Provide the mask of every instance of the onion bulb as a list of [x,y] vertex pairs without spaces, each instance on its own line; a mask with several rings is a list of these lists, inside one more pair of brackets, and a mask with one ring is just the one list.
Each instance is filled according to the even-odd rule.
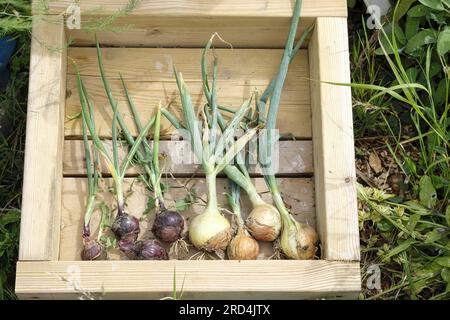
[[266,203],[262,203],[255,206],[248,216],[245,223],[247,228],[251,234],[256,240],[263,241],[273,241],[279,236],[281,228],[281,218],[279,213],[277,209],[273,206]]
[[192,244],[198,249],[202,249],[208,251],[225,250],[231,239],[231,226],[228,220],[220,214],[219,210],[210,210],[208,208],[205,212],[195,217],[190,224],[189,229],[189,238]]
[[166,260],[170,259],[166,251],[161,245],[159,241],[153,239],[151,240],[147,240],[143,242],[143,245],[142,250],[140,254],[140,258],[143,260]]
[[101,244],[95,240],[89,240],[87,239],[84,244],[84,247],[82,251],[81,256],[82,260],[88,261],[90,260],[94,260],[98,258],[102,255],[103,251],[103,248]]
[[291,220],[287,223],[284,223],[280,239],[280,246],[282,251],[287,258],[301,260],[313,259],[317,248],[318,236],[314,228],[306,224],[298,222],[291,216],[285,218]]
[[135,217],[129,214],[124,211],[119,207],[118,213],[112,225],[111,229],[116,236],[121,240],[125,240],[127,242],[131,243],[135,242],[138,236],[140,231],[139,220]]
[[230,260],[255,260],[259,253],[259,246],[257,241],[252,237],[248,233],[245,229],[239,228],[237,235],[232,239],[227,249],[227,254]]
[[185,224],[184,218],[178,212],[169,210],[163,210],[157,213],[154,222],[152,229],[153,234],[163,242],[174,242],[181,238],[184,230]]

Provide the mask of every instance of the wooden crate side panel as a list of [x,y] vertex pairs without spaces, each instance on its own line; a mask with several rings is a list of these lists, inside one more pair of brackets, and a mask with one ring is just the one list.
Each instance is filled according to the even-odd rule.
[[356,191],[355,186],[356,181],[354,155],[354,147],[351,91],[349,87],[337,86],[317,81],[324,81],[344,83],[350,83],[349,55],[348,46],[347,21],[343,18],[318,18],[309,48],[311,83],[312,116],[316,198],[318,226],[324,251],[324,258],[328,260],[360,260]]
[[33,22],[33,33],[31,49],[30,71],[25,154],[23,190],[19,260],[57,260],[59,251],[59,229],[61,206],[62,161],[63,156],[64,118],[66,63],[65,35],[62,18],[57,16],[36,18]]
[[84,296],[83,292],[89,292],[94,298],[111,299],[127,298],[142,299],[159,299],[172,295],[174,271],[176,274],[176,288],[179,293],[183,287],[183,299],[288,299],[311,298],[356,298],[360,290],[359,262],[307,261],[279,261],[172,261],[102,261],[84,262],[80,261],[38,262],[19,262],[17,268],[16,294],[22,299],[45,298],[61,298],[74,299]]
[[[102,48],[105,67],[115,97],[119,102],[118,107],[131,131],[136,134],[135,127],[126,102],[122,85],[119,79],[119,71],[123,75],[129,92],[139,112],[141,119],[145,123],[155,111],[161,99],[165,104],[173,101],[169,109],[178,116],[181,114],[179,95],[171,65],[176,65],[178,71],[182,73],[191,94],[194,106],[198,112],[206,102],[203,95],[200,62],[203,49],[159,48]],[[234,109],[238,108],[246,99],[250,98],[256,87],[263,91],[276,73],[282,56],[282,50],[258,49],[216,49],[215,53],[219,60],[219,67],[217,87],[218,103]],[[311,122],[309,76],[307,50],[301,50],[291,66],[287,78],[280,106],[279,123],[283,133],[289,133],[298,138],[311,138]],[[87,90],[95,107],[95,119],[99,134],[106,137],[111,136],[111,124],[112,114],[99,73],[95,48],[70,48],[68,54],[78,65],[82,76],[86,84]],[[66,115],[72,116],[80,113],[80,105],[73,71],[69,65],[67,83]],[[65,136],[79,137],[83,134],[80,118],[65,123]],[[163,117],[161,126],[164,136],[173,133],[174,129]]]
[[[139,2],[135,9],[131,12],[131,16],[139,15],[154,16],[159,16],[159,15],[171,17],[183,16],[208,17],[212,19],[222,17],[234,16],[247,17],[291,17],[294,5],[294,1],[288,0],[271,0],[267,1],[253,0],[246,1],[234,0],[215,1],[207,0],[181,0],[161,1],[145,0]],[[303,17],[338,16],[343,17],[347,17],[347,4],[345,0],[303,0],[301,15]],[[94,1],[80,1],[81,13],[84,15],[95,14],[110,15],[125,7],[129,1],[127,0],[98,0]],[[60,14],[65,11],[72,2],[71,0],[60,0],[49,2],[49,12],[52,14]],[[34,9],[38,10],[39,1],[34,1]]]
[[[176,176],[204,176],[200,163],[192,152],[190,142],[186,140],[162,140],[159,144],[161,168],[163,174],[172,174]],[[276,175],[289,176],[309,176],[313,174],[313,166],[312,141],[280,141],[278,145],[279,155],[279,169]],[[64,153],[63,172],[64,176],[81,176],[87,174],[84,147],[84,142],[81,140],[65,140],[64,145]],[[256,160],[252,160],[249,167],[249,173],[253,176],[262,176],[260,165],[255,165]],[[131,166],[127,171],[127,176],[135,176],[143,171],[141,166]],[[128,146],[119,147],[120,164],[126,156],[128,151]],[[102,158],[100,168],[103,176],[108,176],[109,172],[107,165]],[[108,140],[102,141],[112,157],[112,143]]]
[[[228,48],[230,43],[236,48],[280,48],[284,47],[290,24],[290,17],[260,17],[256,18],[248,17],[223,17],[212,19],[208,17],[172,17],[168,18],[164,16],[135,16],[119,18],[114,22],[114,26],[119,32],[104,30],[96,32],[98,39],[103,45],[137,47],[176,47],[203,48],[213,33],[217,32],[227,43],[217,41],[214,45],[218,48]],[[82,29],[66,30],[76,46],[89,46],[95,44],[95,37],[93,32],[87,32]],[[308,27],[314,23],[314,18],[304,18],[299,22],[298,37]],[[83,26],[89,25],[90,21],[94,22],[103,17],[91,16],[87,17],[83,16]]]

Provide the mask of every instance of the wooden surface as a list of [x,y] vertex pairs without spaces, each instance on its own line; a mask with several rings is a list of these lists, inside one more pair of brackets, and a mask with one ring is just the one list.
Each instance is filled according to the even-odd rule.
[[17,268],[16,292],[21,299],[40,299],[59,298],[74,299],[83,297],[87,291],[96,299],[159,299],[172,295],[174,274],[176,270],[176,288],[178,293],[183,289],[183,299],[289,299],[312,298],[356,298],[361,286],[359,266],[359,262],[305,261],[296,261],[292,260],[278,261],[170,261],[99,261],[93,262],[71,261],[45,262],[19,262]]
[[35,19],[33,25],[33,34],[31,47],[29,88],[26,137],[23,191],[21,214],[20,246],[19,255],[19,260],[53,260],[57,258],[59,250],[59,227],[61,207],[61,194],[64,106],[66,62],[65,36],[60,17],[48,17],[44,19]]
[[[239,0],[174,0],[168,1],[140,0],[135,10],[131,11],[131,16],[135,16],[144,15],[150,17],[161,15],[170,17],[183,16],[207,17],[214,18],[230,16],[251,17],[291,17],[294,4],[294,0],[271,0],[267,1],[251,0],[243,2]],[[347,17],[347,5],[345,0],[303,0],[301,15],[303,17],[338,16],[343,17]],[[123,8],[130,0],[97,0],[95,1],[80,1],[81,13],[85,15],[94,14],[109,15],[114,13]],[[61,0],[49,2],[49,12],[52,14],[59,14],[66,10],[72,0]],[[37,0],[36,4],[40,4]]]
[[[60,254],[59,260],[80,260],[82,245],[82,239],[81,234],[85,203],[87,195],[87,178],[63,178],[63,186]],[[314,195],[313,184],[311,178],[279,178],[279,187],[286,204],[290,208],[296,219],[314,226],[315,222]],[[188,189],[195,189],[198,198],[195,205],[189,210],[182,212],[188,223],[192,217],[204,210],[204,202],[206,198],[206,187],[204,179],[177,178],[177,179],[167,178],[165,182],[170,188],[166,196],[166,205],[170,207],[177,201],[185,199]],[[140,218],[145,209],[149,193],[142,184],[129,177],[125,181],[124,190],[129,191],[131,184],[134,180],[133,192],[128,193],[127,202],[128,212]],[[228,179],[218,179],[217,184],[218,204],[227,210],[225,193],[228,189]],[[144,239],[152,237],[150,229],[153,224],[154,213],[152,210],[141,222],[141,237]],[[253,180],[257,190],[261,193],[264,200],[270,203],[271,198],[263,178],[257,178]],[[272,243],[260,243],[261,249],[259,259],[266,259],[273,255]],[[99,201],[103,201],[111,207],[115,206],[114,199],[110,192],[105,191],[99,194]],[[242,196],[242,212],[245,217],[249,212],[251,207],[244,192]],[[94,236],[98,226],[100,213],[96,212],[91,223]],[[187,259],[198,251],[192,250],[187,254],[172,255],[172,258]],[[110,252],[110,259],[121,259],[121,255],[116,249]],[[101,189],[113,186],[111,179],[105,179]],[[227,211],[223,211],[226,217],[231,218]]]
[[[124,96],[122,86],[118,78],[120,72],[125,80],[129,91],[144,123],[153,114],[160,100],[166,103],[173,100],[170,110],[179,115],[180,110],[179,95],[172,69],[172,64],[176,65],[178,71],[182,72],[192,96],[192,100],[196,108],[203,108],[204,102],[201,80],[200,62],[202,49],[104,48],[102,52],[107,73],[115,96],[119,101],[119,110],[123,115],[129,127],[135,133],[133,121]],[[216,49],[215,53],[219,60],[219,70],[217,88],[219,104],[237,109],[253,92],[256,87],[262,92],[277,72],[283,50],[227,49]],[[311,120],[309,78],[309,68],[306,50],[302,50],[292,64],[286,82],[280,106],[279,123],[282,133],[290,133],[299,138],[311,138]],[[70,48],[68,53],[70,61],[75,61],[79,67],[89,94],[95,106],[95,119],[99,135],[110,137],[112,111],[107,99],[99,73],[95,48]],[[68,117],[78,114],[81,108],[76,88],[75,77],[70,63],[68,69],[66,111]],[[82,135],[81,118],[65,122],[65,136],[78,137]],[[167,134],[173,132],[173,127],[163,117],[162,130]]]
[[355,168],[351,91],[349,87],[337,86],[324,83],[316,80],[344,83],[350,83],[349,53],[348,48],[347,20],[343,18],[318,18],[309,48],[309,55],[312,81],[311,86],[312,104],[315,177],[317,216],[320,234],[324,250],[323,257],[328,260],[359,260],[360,256],[356,190],[355,185],[356,181]]
[[[102,44],[111,46],[146,47],[177,47],[200,48],[205,47],[205,39],[209,39],[212,33],[217,32],[236,48],[283,48],[289,29],[290,19],[286,17],[224,17],[216,18],[192,16],[180,17],[155,16],[150,18],[146,16],[139,16],[133,15],[119,18],[115,20],[113,30],[98,30],[97,35],[98,39]],[[66,31],[76,46],[90,46],[95,44],[95,32],[87,32],[83,30],[72,29]],[[314,18],[305,18],[299,23],[298,36],[308,27],[314,23]],[[83,28],[97,22],[104,17],[98,16],[83,16]],[[216,47],[229,47],[225,43],[217,42]]]
[[[170,173],[177,176],[190,176],[195,173],[198,176],[203,176],[201,166],[191,151],[191,146],[189,141],[170,141],[160,141],[160,166],[164,173]],[[313,174],[313,162],[312,141],[280,141],[278,146],[279,150],[279,169],[276,175],[291,176],[304,176]],[[66,140],[64,143],[64,153],[63,172],[64,176],[75,176],[86,175],[86,164],[84,150],[84,142],[81,140]],[[260,166],[252,164],[249,169],[250,174],[256,176],[261,176],[261,171]],[[127,175],[136,175],[143,171],[140,166],[132,166],[127,170]],[[124,159],[128,149],[125,145],[123,148],[119,148],[119,153],[120,159]],[[101,171],[104,176],[109,174],[105,161],[101,161]],[[108,150],[112,153],[111,141],[107,140],[104,144]]]

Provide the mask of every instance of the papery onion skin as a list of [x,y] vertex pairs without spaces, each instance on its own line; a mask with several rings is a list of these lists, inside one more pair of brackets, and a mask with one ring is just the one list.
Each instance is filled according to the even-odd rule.
[[255,260],[259,253],[259,245],[257,241],[251,236],[241,229],[235,237],[231,241],[227,249],[227,255],[230,260]]
[[130,242],[127,241],[123,239],[118,241],[118,245],[119,249],[123,252],[128,259],[132,260],[136,260],[140,259],[141,254],[143,247],[143,243],[142,241]]
[[231,226],[228,220],[217,211],[212,213],[205,212],[195,217],[191,222],[189,226],[189,238],[191,242],[197,249],[209,251],[225,250],[231,239]]
[[303,260],[307,260],[314,259],[317,248],[318,236],[315,230],[310,226],[306,224],[294,221],[294,223],[284,230],[281,235],[280,240],[281,249],[285,256],[290,259]]
[[164,242],[174,242],[182,237],[185,225],[184,219],[181,214],[175,211],[165,210],[156,215],[154,223],[152,229],[153,234],[159,239]]
[[136,242],[138,236],[140,232],[139,220],[135,217],[129,214],[124,211],[119,211],[119,212],[114,221],[111,229],[114,233],[120,240],[124,240],[130,243]]
[[143,242],[143,247],[141,252],[140,257],[143,260],[167,260],[170,258],[169,257],[166,250],[162,247],[160,242],[156,240],[152,239],[153,240],[147,240]]
[[247,228],[253,238],[259,241],[267,241],[271,242],[277,239],[280,233],[281,229],[281,219],[280,215],[278,211],[274,206],[267,204],[262,204],[254,207],[254,208],[250,213],[245,222]]
[[101,244],[94,240],[88,240],[84,242],[84,247],[82,251],[81,256],[82,260],[87,261],[98,259],[102,254],[104,250],[103,251],[103,247]]

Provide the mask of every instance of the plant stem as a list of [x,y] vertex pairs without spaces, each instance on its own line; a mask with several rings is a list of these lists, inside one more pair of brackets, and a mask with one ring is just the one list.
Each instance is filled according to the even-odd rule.
[[208,214],[215,214],[219,212],[218,209],[217,201],[216,182],[216,175],[214,174],[206,174],[206,184],[208,192],[207,197],[207,207],[205,211]]

